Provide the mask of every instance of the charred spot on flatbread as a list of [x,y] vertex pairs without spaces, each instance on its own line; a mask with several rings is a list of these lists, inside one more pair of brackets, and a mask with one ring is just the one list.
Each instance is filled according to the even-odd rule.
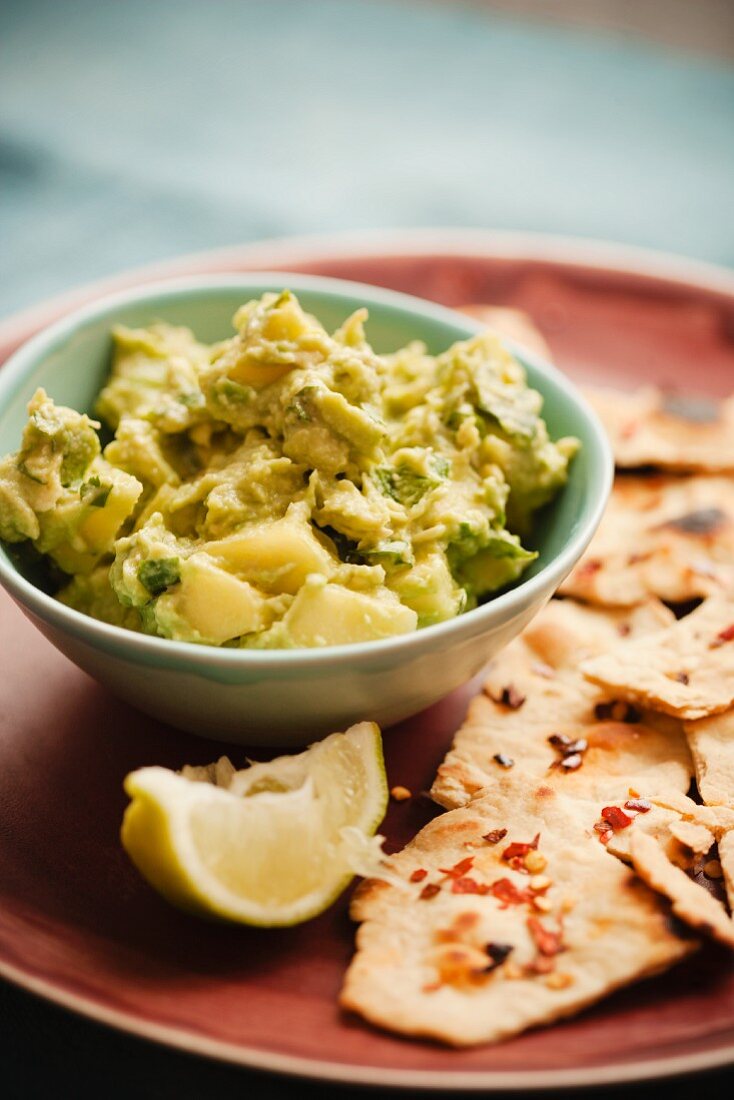
[[692,424],[714,424],[720,419],[720,413],[718,403],[710,397],[694,396],[668,391],[662,391],[660,409],[669,415]]
[[699,536],[716,534],[732,523],[731,516],[720,507],[704,507],[664,521],[660,523],[659,529],[671,528],[686,534]]

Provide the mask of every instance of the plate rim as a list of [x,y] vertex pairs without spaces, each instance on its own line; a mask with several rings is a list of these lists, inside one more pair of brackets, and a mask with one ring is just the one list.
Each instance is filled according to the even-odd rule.
[[544,261],[565,266],[581,266],[636,275],[734,296],[734,268],[677,253],[599,238],[528,231],[458,227],[428,228],[402,228],[276,236],[214,249],[193,250],[174,257],[127,268],[120,272],[81,284],[0,317],[0,346],[15,339],[15,331],[27,328],[38,331],[37,317],[56,316],[87,300],[133,284],[136,279],[150,281],[188,272],[190,265],[207,264],[220,261],[226,265],[238,261],[264,268],[271,264],[320,262],[358,257],[375,258],[387,255],[480,258],[489,255],[508,259]]
[[[25,329],[35,332],[52,318],[84,302],[133,283],[181,274],[202,265],[242,263],[259,266],[312,263],[361,258],[428,256],[463,259],[488,257],[545,262],[568,267],[580,266],[649,278],[734,297],[734,269],[662,251],[602,240],[541,233],[478,229],[418,228],[284,236],[212,250],[195,251],[169,260],[128,269],[118,275],[89,282],[0,319],[0,346],[14,342]],[[91,996],[74,993],[50,979],[0,958],[0,976],[23,990],[111,1029],[188,1053],[247,1068],[291,1077],[352,1085],[372,1085],[404,1089],[473,1091],[513,1091],[623,1084],[669,1078],[734,1064],[734,1044],[688,1054],[574,1069],[514,1070],[424,1070],[377,1067],[369,1064],[352,1064],[279,1053],[208,1037],[184,1027],[150,1022],[133,1012],[105,1006]]]
[[728,1066],[734,1061],[734,1044],[713,1052],[706,1051],[669,1058],[645,1059],[624,1064],[554,1070],[424,1070],[375,1067],[365,1063],[343,1063],[264,1051],[258,1048],[206,1037],[190,1029],[143,1021],[138,1014],[101,1005],[92,997],[76,994],[0,959],[0,976],[27,992],[111,1029],[191,1055],[198,1055],[228,1064],[289,1077],[340,1084],[416,1089],[426,1092],[451,1090],[464,1092],[493,1091],[544,1091],[565,1087],[577,1088],[660,1080]]

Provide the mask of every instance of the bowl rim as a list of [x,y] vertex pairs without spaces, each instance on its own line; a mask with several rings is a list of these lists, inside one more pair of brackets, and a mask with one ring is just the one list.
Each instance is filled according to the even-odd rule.
[[[502,338],[514,355],[552,385],[589,427],[599,471],[600,491],[587,504],[585,519],[560,552],[528,579],[520,579],[511,589],[478,607],[437,624],[388,638],[323,647],[261,650],[225,648],[146,635],[97,620],[65,605],[32,584],[16,570],[5,553],[0,553],[0,582],[20,606],[47,623],[92,644],[98,640],[104,649],[115,645],[159,665],[172,662],[227,667],[305,667],[383,659],[406,647],[417,652],[480,633],[497,621],[507,622],[558,585],[587,547],[601,519],[612,487],[614,466],[611,448],[599,419],[574,384],[556,366],[511,340]],[[406,312],[463,330],[467,339],[487,326],[462,313],[426,299],[356,281],[276,270],[170,277],[112,293],[73,310],[20,345],[0,367],[0,416],[38,362],[87,324],[120,309],[152,299],[178,298],[224,290],[278,288],[320,293],[337,300],[363,299],[365,304]]]

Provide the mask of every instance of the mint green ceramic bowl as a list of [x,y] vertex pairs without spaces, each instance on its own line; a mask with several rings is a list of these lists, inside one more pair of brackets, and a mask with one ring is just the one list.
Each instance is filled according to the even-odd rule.
[[[386,726],[420,711],[472,677],[530,621],[580,557],[599,523],[612,482],[612,460],[600,425],[573,386],[554,368],[514,347],[532,383],[545,397],[544,412],[552,437],[573,434],[583,441],[566,487],[538,520],[533,538],[540,557],[511,590],[456,619],[393,639],[314,650],[256,651],[212,648],[141,635],[95,621],[54,601],[15,557],[0,547],[0,580],[26,615],[61,652],[120,697],[171,725],[206,736],[242,744],[297,745],[365,718]],[[36,387],[42,385],[58,403],[89,411],[109,369],[110,327],[117,322],[137,327],[158,319],[189,326],[208,343],[230,335],[234,311],[245,299],[288,286],[328,328],[335,328],[353,309],[366,305],[371,313],[366,333],[378,352],[388,352],[420,338],[433,354],[479,330],[477,322],[429,302],[360,284],[279,272],[174,280],[112,295],[68,316],[21,347],[0,370],[0,454],[17,449],[29,399]]]

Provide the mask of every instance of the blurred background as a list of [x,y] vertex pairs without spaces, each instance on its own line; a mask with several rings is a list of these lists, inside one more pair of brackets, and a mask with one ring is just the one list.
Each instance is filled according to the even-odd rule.
[[290,234],[432,226],[516,229],[619,240],[734,265],[734,2],[725,0],[178,0],[0,0],[0,316],[99,277],[183,253]]

